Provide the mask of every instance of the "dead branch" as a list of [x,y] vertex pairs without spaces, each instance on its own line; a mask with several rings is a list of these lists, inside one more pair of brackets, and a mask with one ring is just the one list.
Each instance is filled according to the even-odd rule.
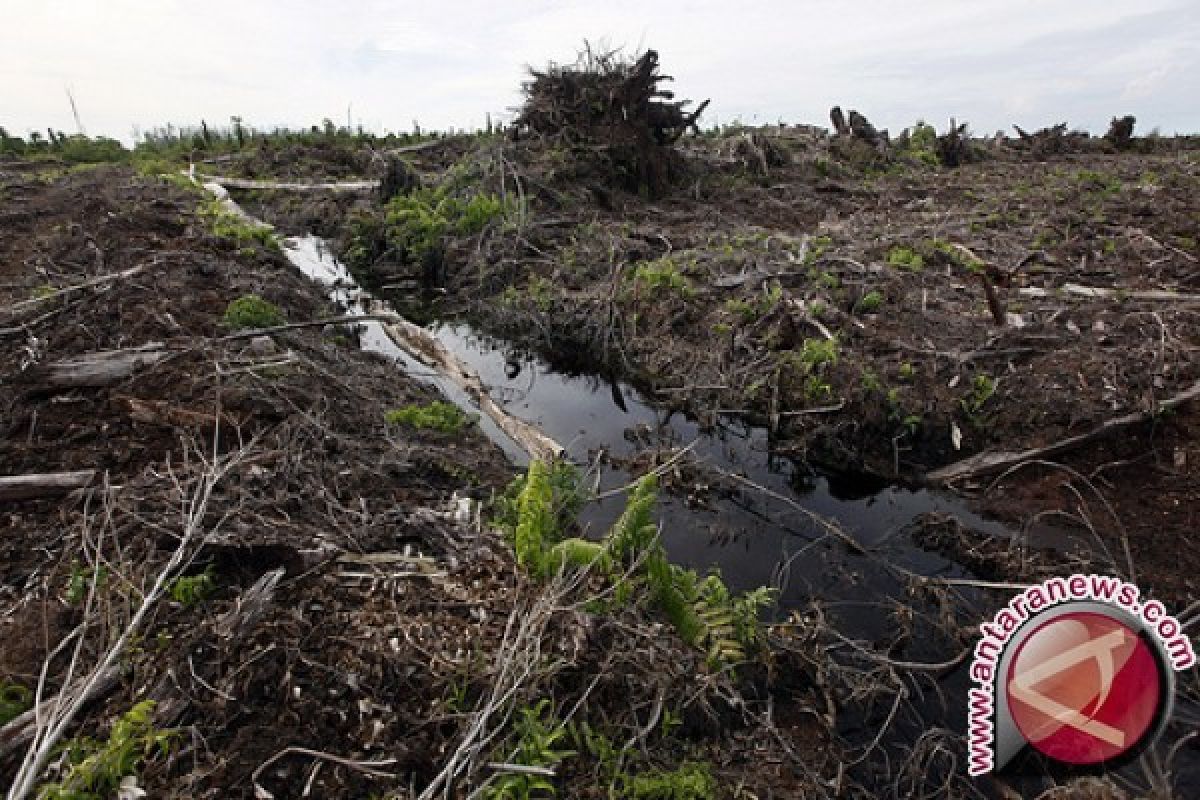
[[156,364],[169,356],[172,352],[159,343],[151,343],[134,348],[93,352],[32,368],[19,376],[20,382],[34,384],[40,390],[54,390],[104,387],[120,382],[142,368]]
[[[39,716],[25,756],[14,777],[7,800],[24,800],[35,787],[47,762],[66,732],[73,724],[89,698],[95,696],[97,689],[124,654],[132,637],[139,633],[143,622],[165,593],[168,584],[193,555],[191,546],[202,535],[202,528],[214,488],[230,469],[238,463],[247,451],[241,450],[208,463],[190,492],[185,496],[183,524],[176,547],[125,626],[79,682],[80,688],[74,694],[60,693],[49,715]],[[83,635],[81,630],[67,673],[69,680],[77,665]],[[49,658],[43,667],[36,694],[39,698],[46,683]],[[92,599],[89,594],[82,625],[86,625]]]
[[219,341],[231,341],[273,334],[293,330],[332,325],[352,324],[368,321],[394,321],[398,316],[394,313],[382,313],[380,314],[352,314],[301,322],[290,323],[264,328],[246,330],[220,337]]
[[[59,703],[64,701],[60,698],[81,697],[82,703],[86,705],[103,696],[116,686],[121,670],[117,665],[104,672],[89,686],[85,686],[86,678],[81,679],[71,685],[57,696],[46,700],[39,704],[37,708],[31,709],[19,715],[0,728],[0,758],[27,744],[33,738],[38,719],[46,717]],[[86,694],[79,694],[86,690]]]
[[68,472],[0,476],[0,502],[9,502],[63,495],[75,490],[82,489],[94,484],[97,474],[94,469]]
[[239,638],[252,628],[272,605],[275,589],[285,573],[283,567],[266,573],[261,577],[237,599],[235,607],[221,616],[216,622],[215,631],[224,638]]
[[16,312],[28,307],[32,307],[67,294],[96,286],[119,281],[132,277],[144,271],[147,265],[143,264],[120,272],[100,276],[81,283],[59,289],[41,296],[18,302],[8,307],[5,311],[10,312]]
[[1200,302],[1200,294],[1186,294],[1165,290],[1137,290],[1133,291],[1085,286],[1073,283],[1067,283],[1060,287],[1048,289],[1036,287],[1019,288],[1018,293],[1022,296],[1041,298],[1052,297],[1059,293],[1095,298],[1105,298],[1120,297],[1137,300],[1173,302]]
[[310,183],[284,182],[244,179],[226,176],[197,175],[198,180],[219,184],[226,188],[246,190],[269,190],[303,192],[315,192],[328,191],[337,193],[346,192],[367,192],[377,189],[381,183],[377,180],[371,180],[340,182],[322,182]]
[[1069,451],[1111,435],[1126,428],[1148,421],[1161,414],[1200,396],[1200,381],[1193,386],[1169,399],[1156,404],[1153,410],[1133,413],[1109,420],[1085,433],[1063,439],[1048,446],[1021,451],[987,451],[928,473],[925,478],[926,482],[933,484],[946,484],[959,480],[1003,470],[1029,460],[1044,459]]
[[259,780],[264,770],[281,759],[292,754],[303,755],[335,763],[357,771],[372,777],[395,778],[396,774],[383,771],[377,768],[398,763],[396,758],[371,761],[355,760],[307,748],[294,746],[285,748],[261,764],[252,775],[252,782],[255,792],[255,797],[261,800],[273,800],[274,795],[261,786]]

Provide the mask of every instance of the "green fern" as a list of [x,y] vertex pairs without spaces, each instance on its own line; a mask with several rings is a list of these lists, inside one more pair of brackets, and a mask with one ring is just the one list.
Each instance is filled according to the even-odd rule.
[[38,800],[96,800],[114,795],[124,777],[134,775],[144,760],[157,753],[166,756],[174,732],[155,729],[152,723],[155,701],[146,700],[137,704],[116,721],[106,742],[100,742],[87,738],[74,739],[64,745],[63,750],[66,755],[66,770],[61,782],[42,784],[39,788]]
[[550,572],[569,567],[579,569],[597,565],[606,573],[610,572],[612,563],[606,543],[593,541],[572,537],[553,545],[548,552],[546,566]]
[[536,577],[544,574],[547,559],[546,555],[547,541],[552,535],[554,530],[553,495],[546,466],[543,462],[535,460],[530,464],[524,487],[518,497],[518,520],[514,533],[514,545],[518,563]]
[[[514,763],[525,766],[552,768],[565,759],[575,755],[575,751],[560,748],[559,744],[569,733],[566,727],[558,722],[551,710],[549,700],[543,698],[535,705],[519,709],[514,728],[516,739],[516,752],[512,759]],[[529,800],[536,797],[555,796],[555,787],[547,777],[529,774],[506,774],[501,776],[489,786],[485,795],[490,800]]]
[[657,492],[657,479],[652,475],[647,475],[638,481],[628,499],[626,507],[608,535],[609,547],[615,560],[626,564],[631,563],[652,547],[657,535],[657,525],[653,515]]

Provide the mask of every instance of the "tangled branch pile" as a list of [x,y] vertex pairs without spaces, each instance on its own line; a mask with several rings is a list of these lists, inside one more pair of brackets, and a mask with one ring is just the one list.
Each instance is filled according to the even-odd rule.
[[524,84],[525,103],[516,121],[516,129],[528,131],[567,149],[572,155],[602,177],[632,191],[658,196],[666,190],[679,166],[672,145],[691,128],[708,104],[707,100],[691,111],[685,110],[691,101],[675,101],[673,92],[660,87],[662,83],[673,79],[659,72],[658,52],[649,50],[635,60],[627,60],[615,51],[597,53],[587,48],[574,65],[562,66],[552,65],[543,71],[531,70],[532,79]]

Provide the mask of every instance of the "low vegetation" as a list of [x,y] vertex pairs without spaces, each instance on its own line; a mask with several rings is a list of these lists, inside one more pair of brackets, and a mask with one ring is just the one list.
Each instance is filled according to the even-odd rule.
[[210,232],[215,236],[229,240],[243,248],[251,248],[255,245],[278,252],[280,248],[272,230],[268,227],[255,224],[228,210],[216,198],[199,204],[198,211]]
[[534,461],[508,494],[516,494],[515,514],[510,500],[499,520],[510,536],[519,564],[536,577],[545,577],[565,569],[592,569],[613,587],[613,603],[645,603],[664,615],[684,641],[705,651],[712,667],[732,666],[755,652],[762,643],[758,617],[761,609],[772,602],[772,592],[765,588],[741,595],[732,594],[716,572],[703,577],[696,572],[668,562],[653,516],[658,484],[652,475],[641,479],[631,492],[624,512],[606,536],[597,541],[568,536],[561,509],[578,507],[579,497],[577,485],[558,479],[559,491],[550,476],[565,469]]
[[419,430],[426,430],[450,434],[459,433],[473,419],[453,403],[434,401],[427,404],[414,404],[388,411],[385,416],[386,422],[391,425],[400,425]]
[[155,703],[148,700],[138,703],[115,722],[107,740],[100,741],[85,737],[73,739],[62,747],[63,760],[62,775],[58,781],[43,784],[39,789],[39,800],[97,800],[114,796],[121,787],[123,779],[134,777],[144,761],[155,756],[163,757],[168,754],[175,733],[154,728],[152,721]]
[[286,320],[279,308],[273,304],[254,294],[241,296],[227,306],[223,316],[223,322],[226,327],[235,331],[251,329],[264,329],[284,324]]

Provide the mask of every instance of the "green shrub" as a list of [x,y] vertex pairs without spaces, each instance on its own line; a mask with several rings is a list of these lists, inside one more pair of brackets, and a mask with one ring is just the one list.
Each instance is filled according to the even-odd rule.
[[406,263],[421,263],[444,248],[444,239],[450,235],[471,235],[482,230],[493,221],[515,211],[512,203],[506,203],[495,195],[486,193],[476,194],[464,199],[439,188],[420,188],[408,194],[396,196],[389,201],[384,219],[388,246],[396,251]]
[[42,785],[37,796],[42,800],[96,800],[113,796],[124,777],[134,775],[145,759],[157,754],[166,756],[174,732],[155,729],[152,724],[152,717],[155,707],[154,701],[147,700],[138,703],[115,722],[107,741],[103,742],[84,737],[69,741],[64,746],[66,769],[61,781]]
[[908,134],[907,145],[899,150],[899,155],[910,158],[928,166],[938,166],[940,162],[937,152],[937,136],[935,128],[919,119]]
[[214,574],[210,566],[203,572],[193,576],[181,576],[172,581],[168,587],[168,592],[171,598],[185,607],[189,608],[204,602],[215,590],[216,586]]
[[986,374],[979,374],[973,379],[971,390],[959,403],[968,416],[974,417],[994,394],[996,386],[995,380]]
[[285,317],[276,306],[256,295],[250,294],[241,297],[233,301],[228,305],[223,317],[224,325],[233,330],[262,329],[278,326],[285,323]]
[[668,256],[651,261],[644,261],[637,264],[632,275],[632,279],[637,285],[653,292],[668,291],[678,293],[686,297],[694,293],[691,282],[682,272],[677,264]]
[[518,563],[536,577],[543,576],[547,563],[546,552],[550,542],[561,535],[555,521],[553,494],[546,465],[536,458],[530,464],[524,486],[518,498],[518,519],[513,535],[513,541]]
[[67,164],[85,164],[118,163],[127,160],[130,154],[119,141],[104,137],[92,138],[79,134],[65,137],[59,137],[56,152]]
[[[746,659],[747,649],[761,644],[758,611],[774,597],[768,588],[734,597],[715,572],[702,579],[696,572],[670,563],[660,542],[654,512],[658,485],[653,475],[644,476],[632,489],[623,513],[606,536],[598,542],[562,537],[570,522],[556,515],[556,490],[552,482],[553,470],[539,461],[533,461],[521,482],[514,509],[510,491],[500,503],[500,522],[512,540],[518,563],[535,577],[543,577],[565,567],[599,566],[613,586],[613,603],[623,606],[633,601],[640,584],[651,607],[660,610],[684,641],[705,651],[714,669]],[[567,487],[561,494],[579,500],[577,484]]]
[[884,299],[882,293],[876,290],[872,290],[862,297],[856,304],[855,309],[860,313],[870,314],[878,311],[882,305]]
[[[585,492],[577,467],[564,460],[557,460],[543,467],[546,472],[545,478],[549,486],[553,513],[553,525],[543,531],[540,540],[541,550],[552,546],[564,536],[582,508],[585,501]],[[529,472],[515,478],[493,504],[493,518],[496,525],[513,540],[520,518],[520,498],[528,482],[532,469],[532,464]]]
[[836,339],[805,339],[802,344],[800,355],[801,362],[810,370],[817,370],[828,365],[836,365],[839,357],[839,345]]
[[895,246],[888,252],[887,261],[891,265],[914,271],[918,271],[922,269],[924,265],[924,258],[912,248],[905,246]]
[[385,419],[388,424],[405,426],[421,430],[430,430],[445,433],[459,433],[473,418],[454,404],[440,401],[434,401],[427,404],[412,404],[385,412]]

